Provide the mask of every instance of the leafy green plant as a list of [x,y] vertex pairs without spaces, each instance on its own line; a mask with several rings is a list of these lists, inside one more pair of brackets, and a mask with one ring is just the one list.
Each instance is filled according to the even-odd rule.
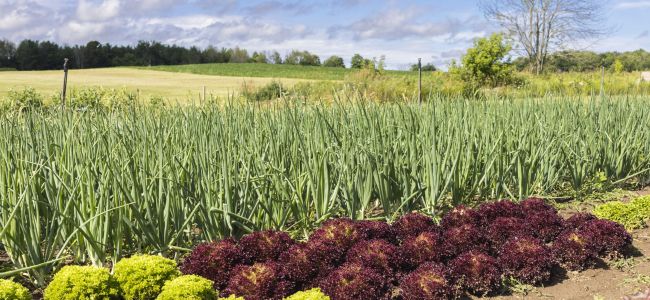
[[474,47],[468,49],[466,54],[462,57],[460,66],[453,63],[449,71],[458,75],[464,82],[470,86],[484,86],[488,85],[492,87],[509,83],[513,76],[514,69],[510,63],[504,60],[513,47],[505,41],[503,34],[494,34],[487,38],[477,39],[474,43]]
[[8,95],[8,99],[11,104],[12,110],[21,111],[29,111],[42,108],[44,106],[43,99],[42,95],[40,94],[33,88],[28,87],[22,90],[10,90]]
[[306,291],[301,291],[294,294],[284,299],[287,300],[330,300],[330,297],[326,295],[318,288],[314,288]]
[[86,266],[65,266],[56,274],[44,292],[44,299],[48,300],[83,299],[119,299],[119,287],[117,281],[112,277],[107,269],[98,267]]
[[165,283],[162,291],[156,299],[159,300],[177,300],[181,299],[194,300],[217,300],[218,293],[213,288],[213,282],[207,279],[194,275],[185,275],[176,278]]
[[647,221],[650,220],[650,196],[643,196],[635,199],[628,203],[624,203],[619,201],[614,201],[603,204],[596,207],[593,212],[597,217],[613,221],[622,224],[627,229],[635,229],[647,227]]
[[31,300],[32,297],[28,289],[19,284],[12,281],[4,279],[0,279],[0,299],[15,300]]
[[174,260],[168,259],[160,256],[148,255],[137,255],[132,257],[120,260],[114,267],[113,272],[116,279],[122,292],[123,297],[127,300],[148,300],[155,299],[161,292],[165,282],[174,279],[180,275]]

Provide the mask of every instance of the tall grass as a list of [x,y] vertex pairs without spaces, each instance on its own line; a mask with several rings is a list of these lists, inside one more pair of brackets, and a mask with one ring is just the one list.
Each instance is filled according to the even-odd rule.
[[[151,109],[139,106],[123,110],[88,110],[84,111],[34,110],[0,113],[0,240],[17,269],[42,264],[71,256],[78,261],[102,265],[135,251],[172,253],[197,242],[269,228],[284,229],[300,235],[333,215],[361,218],[392,219],[403,212],[418,210],[434,215],[453,205],[506,197],[520,200],[530,195],[575,194],[597,176],[611,186],[627,182],[647,184],[650,165],[650,109],[648,97],[622,97],[585,101],[562,98],[479,101],[434,97],[426,104],[377,104],[340,93],[332,105],[303,106],[289,100],[276,107],[244,105]],[[31,271],[39,282],[44,282],[51,265]]]

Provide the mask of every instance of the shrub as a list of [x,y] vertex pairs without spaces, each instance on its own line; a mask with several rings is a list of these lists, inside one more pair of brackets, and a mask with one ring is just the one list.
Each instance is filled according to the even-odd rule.
[[347,255],[347,262],[359,264],[365,267],[371,268],[383,273],[384,274],[392,274],[399,265],[398,258],[398,251],[397,247],[384,240],[370,240],[366,241],[361,241],[350,249]]
[[417,236],[406,239],[399,248],[400,254],[400,259],[402,264],[402,268],[407,270],[416,268],[420,265],[426,262],[441,262],[444,256],[444,252],[442,248],[442,243],[440,234],[437,232],[423,232]]
[[650,196],[646,196],[635,199],[629,203],[626,204],[619,201],[606,203],[596,207],[593,212],[598,218],[610,220],[622,224],[627,229],[636,229],[645,227],[649,219],[650,221]]
[[280,254],[286,250],[296,242],[285,232],[268,230],[256,232],[246,235],[240,239],[239,244],[238,244],[244,259],[244,261],[250,264],[258,262],[264,262],[276,260]]
[[594,251],[603,256],[616,257],[621,256],[625,249],[632,244],[632,238],[622,225],[611,221],[603,220],[592,220],[583,224],[578,230],[588,236],[593,244]]
[[301,291],[294,294],[284,299],[287,300],[330,300],[330,297],[323,293],[321,291],[319,288],[315,288],[305,291]]
[[220,290],[226,287],[228,281],[230,272],[242,259],[241,253],[233,239],[227,239],[217,242],[198,244],[191,253],[186,257],[181,266],[181,273],[197,275],[213,281],[215,289]]
[[404,215],[392,224],[392,228],[395,234],[400,241],[403,241],[408,238],[418,236],[420,233],[430,231],[437,231],[435,223],[431,217],[422,214],[416,213],[409,213]]
[[461,80],[472,86],[483,86],[488,85],[492,87],[508,84],[512,81],[514,69],[510,63],[504,60],[511,50],[512,46],[506,42],[503,34],[493,34],[492,36],[478,39],[474,43],[474,47],[468,49],[466,54],[461,59],[462,65],[458,66],[454,61],[450,67],[450,72],[459,76]]
[[387,293],[387,284],[386,280],[381,274],[370,268],[364,267],[358,264],[346,264],[335,270],[328,276],[323,279],[319,285],[322,290],[334,300],[371,299],[380,299]]
[[183,275],[165,283],[162,291],[156,300],[177,300],[181,299],[190,300],[216,300],[218,297],[218,293],[214,290],[212,281],[195,275]]
[[54,300],[63,299],[117,299],[119,295],[119,286],[115,279],[110,274],[108,269],[90,266],[66,266],[59,270],[55,275],[47,287],[44,292],[44,299],[50,299]]
[[31,300],[32,297],[28,289],[19,284],[14,282],[10,280],[0,279],[0,299],[23,300]]
[[281,82],[275,80],[266,84],[261,87],[256,89],[252,87],[245,85],[242,88],[242,95],[246,100],[251,101],[258,101],[275,100],[281,97],[284,91],[287,90],[283,86]]
[[490,256],[480,251],[471,251],[462,254],[453,260],[450,264],[452,276],[459,285],[465,287],[472,293],[480,296],[489,294],[495,292],[500,288],[501,280],[501,273],[499,269],[497,260]]
[[456,227],[461,226],[467,224],[478,225],[480,219],[477,211],[466,207],[461,205],[456,207],[443,216],[441,221],[441,225],[443,229],[448,229],[452,227]]
[[44,106],[43,99],[42,95],[38,93],[35,89],[31,88],[26,88],[19,91],[14,90],[10,90],[8,94],[8,99],[11,104],[13,110],[23,112],[42,108]]
[[401,295],[404,300],[442,299],[451,299],[455,298],[457,294],[457,290],[449,278],[449,271],[442,265],[434,263],[425,263],[413,272],[404,277],[400,282]]
[[256,263],[251,266],[245,265],[239,265],[232,271],[230,280],[224,292],[226,295],[235,295],[243,297],[247,300],[281,299],[290,292],[283,288],[280,284],[278,268],[277,264],[272,262],[265,263]]
[[537,284],[545,282],[549,280],[551,276],[551,271],[555,264],[551,250],[538,239],[530,237],[514,238],[504,244],[499,251],[498,261],[501,269],[504,275],[513,277],[523,283],[528,284]]
[[590,235],[574,230],[572,231],[567,231],[560,235],[554,242],[552,246],[552,249],[554,256],[563,267],[569,270],[577,271],[586,269],[595,265],[598,253],[593,246],[594,245]]
[[155,299],[160,293],[165,282],[173,279],[180,275],[175,261],[160,256],[148,255],[136,255],[129,258],[123,259],[116,263],[113,270],[114,276],[121,288],[123,297],[127,300],[140,300]]

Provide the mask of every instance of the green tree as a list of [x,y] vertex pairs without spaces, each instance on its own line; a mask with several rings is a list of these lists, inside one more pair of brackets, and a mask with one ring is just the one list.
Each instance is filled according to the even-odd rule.
[[618,74],[622,73],[625,69],[625,67],[621,60],[617,58],[614,62],[613,67],[612,65],[614,73]]
[[365,60],[359,53],[355,54],[354,55],[351,59],[351,65],[350,67],[354,69],[354,68],[359,69],[363,68],[365,64]]
[[323,63],[323,66],[328,67],[338,67],[345,68],[345,64],[344,63],[343,58],[339,57],[339,56],[334,55],[330,57]]
[[8,67],[12,68],[15,67],[15,62],[16,48],[15,44],[8,40],[0,40],[0,68],[4,67]]
[[461,58],[461,66],[453,62],[449,70],[453,73],[457,75],[465,82],[471,86],[477,87],[480,86],[495,86],[507,84],[511,81],[513,73],[513,67],[506,58],[512,48],[510,44],[505,41],[502,34],[495,34],[486,38],[477,39],[474,43],[474,47],[468,49],[466,54]]
[[271,55],[270,60],[271,60],[273,64],[282,64],[283,62],[282,58],[279,52],[277,51],[273,51],[273,53]]
[[264,64],[268,63],[268,60],[266,54],[262,52],[254,52],[252,58],[251,58],[253,63],[264,63]]
[[[424,65],[422,65],[422,71],[426,71],[433,72],[437,70],[437,68],[432,63],[428,63]],[[418,71],[419,67],[418,64],[412,64],[410,68],[411,71]]]
[[292,52],[285,57],[284,63],[287,64],[292,65],[315,66],[321,66],[320,58],[316,55],[306,51],[293,50]]

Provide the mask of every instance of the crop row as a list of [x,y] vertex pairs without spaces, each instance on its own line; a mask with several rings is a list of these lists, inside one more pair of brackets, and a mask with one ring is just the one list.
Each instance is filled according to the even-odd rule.
[[287,231],[302,238],[333,215],[358,220],[371,218],[392,221],[404,213],[419,210],[436,217],[453,206],[489,199],[524,199],[531,195],[558,194],[572,196],[593,189],[604,189],[626,183],[641,185],[648,182],[650,165],[650,107],[643,97],[577,101],[565,99],[471,101],[441,98],[422,106],[415,104],[373,104],[357,99],[337,98],[339,104],[304,106],[288,101],[280,107],[234,106],[225,107],[147,108],[135,107],[114,111],[25,111],[21,113],[0,112],[0,241],[17,270],[29,269],[37,282],[42,286],[55,265],[69,256],[81,264],[109,265],[129,254],[145,251],[170,255],[201,242],[270,229]]

